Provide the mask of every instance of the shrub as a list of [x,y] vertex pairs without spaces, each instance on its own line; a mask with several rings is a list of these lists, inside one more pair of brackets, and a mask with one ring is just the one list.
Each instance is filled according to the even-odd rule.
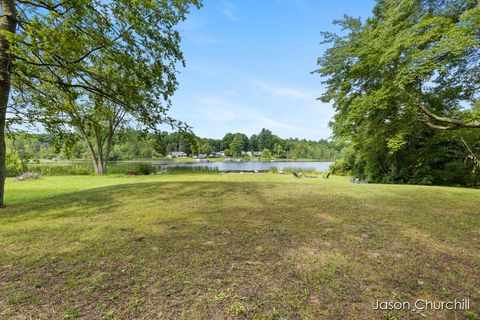
[[262,160],[270,160],[272,158],[272,154],[270,150],[266,149],[265,148],[262,152],[261,157]]
[[153,165],[145,163],[140,163],[137,165],[137,169],[136,171],[140,174],[145,175],[149,175],[156,172],[155,167]]
[[331,172],[336,175],[346,176],[351,174],[351,167],[348,162],[343,159],[342,159],[335,161],[330,167]]
[[18,155],[19,154],[15,152],[13,153],[8,153],[6,156],[6,170],[7,176],[12,177],[21,175],[23,172],[27,171],[27,165],[28,159],[22,158]]

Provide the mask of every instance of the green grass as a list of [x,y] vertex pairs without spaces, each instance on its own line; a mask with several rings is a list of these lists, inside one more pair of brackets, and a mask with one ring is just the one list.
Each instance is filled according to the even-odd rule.
[[[0,319],[374,319],[474,319],[480,312],[480,191],[456,188],[396,185],[351,184],[347,178],[315,179],[298,179],[289,175],[267,174],[180,174],[153,176],[88,176],[44,177],[37,181],[15,182],[8,179],[6,197],[8,207],[0,211]],[[373,310],[375,300],[414,300],[420,298],[443,301],[470,297],[472,308],[469,315],[462,311],[386,312]]]

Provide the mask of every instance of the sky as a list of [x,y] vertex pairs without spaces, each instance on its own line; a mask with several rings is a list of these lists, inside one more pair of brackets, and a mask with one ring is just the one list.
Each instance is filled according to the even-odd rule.
[[226,132],[242,132],[250,136],[265,127],[282,138],[295,137],[315,140],[330,138],[331,132],[328,123],[333,115],[333,110],[330,104],[315,100],[324,92],[319,75],[310,73],[316,69],[316,61],[326,47],[319,44],[321,40],[320,31],[340,31],[331,23],[345,14],[364,18],[370,15],[375,1],[369,0],[204,0],[202,9],[193,9],[186,21],[178,27],[182,36],[182,48],[186,62],[186,68],[179,68],[179,87],[174,97],[170,115],[189,124],[197,136],[209,138],[222,138]]

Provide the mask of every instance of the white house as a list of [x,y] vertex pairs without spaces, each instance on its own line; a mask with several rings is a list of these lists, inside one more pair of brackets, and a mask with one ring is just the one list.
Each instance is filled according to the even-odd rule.
[[172,158],[187,158],[187,154],[185,152],[177,151],[173,151],[175,152],[171,152],[169,156]]
[[221,152],[214,152],[209,155],[211,157],[224,157],[225,155],[223,151],[219,151]]
[[261,151],[253,151],[252,155],[255,157],[261,157],[262,153]]

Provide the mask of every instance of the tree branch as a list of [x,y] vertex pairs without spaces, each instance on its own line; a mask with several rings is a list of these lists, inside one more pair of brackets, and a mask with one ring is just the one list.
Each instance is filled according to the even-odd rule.
[[[422,112],[426,115],[427,119],[432,119],[442,123],[452,125],[448,127],[445,127],[437,126],[436,125],[437,129],[444,128],[454,129],[461,128],[480,128],[480,122],[467,123],[461,120],[440,116],[432,112],[426,107],[424,102],[422,102],[418,97],[417,102],[417,103]],[[435,126],[431,122],[430,125],[431,127]],[[427,124],[428,126],[428,122],[427,120]]]

